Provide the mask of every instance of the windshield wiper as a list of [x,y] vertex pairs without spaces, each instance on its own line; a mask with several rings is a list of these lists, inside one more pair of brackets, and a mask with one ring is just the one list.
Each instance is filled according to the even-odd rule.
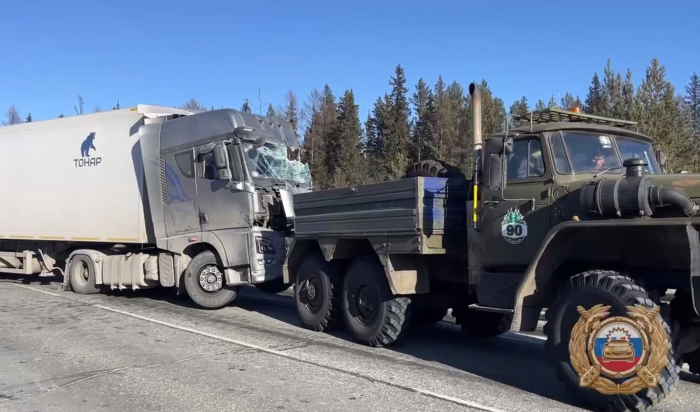
[[618,167],[612,167],[604,170],[598,174],[596,174],[592,177],[595,178],[597,178],[601,176],[607,172],[611,170],[620,169],[624,168],[621,166]]

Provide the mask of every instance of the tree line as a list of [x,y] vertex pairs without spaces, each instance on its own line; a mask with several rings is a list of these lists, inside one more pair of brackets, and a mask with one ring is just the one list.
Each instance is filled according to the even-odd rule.
[[[362,119],[352,88],[336,96],[329,85],[311,91],[301,106],[294,92],[287,92],[284,104],[276,108],[270,103],[265,103],[259,91],[256,104],[246,98],[239,109],[288,120],[302,142],[301,160],[309,165],[316,187],[322,189],[395,179],[402,176],[409,165],[421,160],[439,159],[456,166],[466,173],[470,172],[472,151],[471,98],[463,86],[456,81],[448,82],[440,76],[432,86],[422,77],[410,91],[402,65],[397,65],[389,81],[387,91],[376,99],[367,117]],[[638,122],[639,131],[651,137],[656,148],[661,148],[667,153],[669,170],[677,172],[681,170],[700,171],[700,76],[696,73],[690,75],[688,84],[679,93],[666,77],[666,69],[657,59],[653,59],[636,87],[630,69],[620,73],[613,69],[609,60],[601,72],[594,73],[590,81],[587,94],[583,99],[568,92],[559,100],[552,96],[546,103],[540,99],[533,105],[525,95],[506,108],[505,102],[491,92],[488,82],[483,78],[479,83],[482,99],[482,125],[484,137],[517,125],[509,115],[525,115],[533,109],[579,107],[586,113]],[[32,121],[31,112],[24,119],[12,105],[7,111],[5,125]],[[203,111],[208,109],[194,98],[180,107]],[[84,99],[80,95],[74,110],[79,116],[84,110]],[[119,102],[112,108],[119,109]]]

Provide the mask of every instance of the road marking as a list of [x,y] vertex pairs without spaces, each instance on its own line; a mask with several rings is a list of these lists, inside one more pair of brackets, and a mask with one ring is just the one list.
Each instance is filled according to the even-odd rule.
[[[446,401],[487,412],[506,412],[506,411],[496,408],[434,392],[423,389],[406,386],[374,378],[358,373],[352,372],[302,359],[296,358],[285,352],[267,348],[257,345],[213,334],[183,326],[143,316],[98,304],[89,304],[85,304],[115,313],[186,332],[233,344],[251,349],[285,358],[290,360],[328,369],[337,372],[366,379],[375,382],[384,384],[391,387],[417,393],[434,398]],[[67,297],[61,295],[14,283],[8,284],[53,296],[68,299]]]

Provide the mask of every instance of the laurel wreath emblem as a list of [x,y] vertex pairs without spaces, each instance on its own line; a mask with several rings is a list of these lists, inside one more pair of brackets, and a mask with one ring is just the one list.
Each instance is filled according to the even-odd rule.
[[581,316],[573,328],[569,345],[569,352],[572,365],[579,376],[579,384],[583,387],[589,387],[607,395],[631,395],[647,388],[652,388],[657,386],[661,371],[669,364],[667,354],[669,342],[659,315],[660,310],[658,306],[651,309],[641,306],[627,306],[628,317],[616,317],[609,320],[627,323],[637,328],[644,340],[650,342],[649,355],[638,364],[635,376],[619,384],[614,382],[602,375],[603,371],[601,365],[591,363],[588,355],[587,346],[591,333],[600,329],[604,320],[609,314],[610,307],[599,304],[587,310],[580,306],[576,307]]

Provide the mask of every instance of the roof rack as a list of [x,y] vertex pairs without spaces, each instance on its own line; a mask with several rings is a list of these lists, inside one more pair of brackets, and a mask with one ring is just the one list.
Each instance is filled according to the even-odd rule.
[[556,122],[570,122],[589,123],[614,127],[628,128],[637,131],[637,122],[591,115],[573,111],[554,108],[546,108],[535,110],[524,116],[516,115],[512,115],[513,119],[528,122],[531,127],[536,124],[540,124]]

